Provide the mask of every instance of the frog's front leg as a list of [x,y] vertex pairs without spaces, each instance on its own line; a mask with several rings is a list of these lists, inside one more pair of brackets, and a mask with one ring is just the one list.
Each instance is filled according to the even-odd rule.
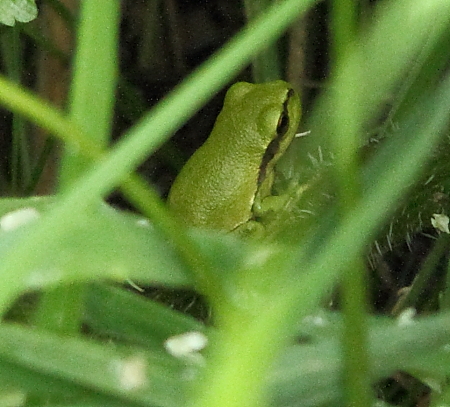
[[252,211],[254,218],[263,228],[265,235],[272,234],[273,228],[279,229],[281,227],[286,226],[285,223],[293,214],[300,198],[305,190],[308,189],[308,185],[300,184],[296,181],[291,181],[286,189],[283,190],[280,195],[270,195],[263,197],[257,197],[252,207]]
[[235,228],[232,232],[243,238],[260,239],[265,236],[265,224],[270,222],[271,219],[275,218],[277,214],[284,208],[289,198],[288,194],[284,195],[276,196],[268,196],[261,200],[256,200],[253,205],[252,210],[253,218]]

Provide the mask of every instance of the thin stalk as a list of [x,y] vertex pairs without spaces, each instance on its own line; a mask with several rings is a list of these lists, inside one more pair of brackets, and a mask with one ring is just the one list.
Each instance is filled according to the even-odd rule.
[[[119,5],[117,1],[108,1],[106,5],[102,2],[83,2],[81,8],[81,19],[78,32],[78,42],[72,86],[69,110],[69,115],[72,121],[80,126],[99,149],[105,149],[109,137],[112,120],[117,64],[116,60]],[[73,284],[45,291],[42,296],[36,315],[36,324],[43,328],[50,329],[65,334],[75,334],[79,332],[83,311],[85,284]],[[73,183],[92,165],[92,161],[79,151],[74,150],[70,144],[66,144],[61,159],[61,167],[59,175],[59,188],[62,192],[72,187]]]
[[[341,282],[341,299],[344,321],[344,329],[341,344],[343,352],[344,368],[345,396],[347,405],[357,407],[364,407],[371,404],[371,386],[369,374],[367,343],[367,319],[366,274],[364,258],[360,256],[343,271]],[[359,156],[360,139],[362,124],[359,109],[361,93],[358,83],[363,77],[362,73],[359,69],[355,76],[346,76],[346,80],[337,81],[338,85],[335,90],[336,108],[334,113],[333,128],[331,135],[331,143],[335,159],[335,180],[338,192],[338,208],[342,220],[346,215],[350,215],[361,198],[361,180]],[[333,0],[332,5],[332,50],[334,70],[343,64],[348,54],[352,52],[356,41],[357,14],[356,3],[352,0]]]

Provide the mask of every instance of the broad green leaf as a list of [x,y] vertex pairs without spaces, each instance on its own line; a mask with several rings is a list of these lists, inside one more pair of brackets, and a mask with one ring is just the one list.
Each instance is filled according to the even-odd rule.
[[[74,222],[69,222],[70,226],[64,225],[65,229],[60,239],[48,244],[34,259],[23,283],[23,289],[38,289],[50,284],[67,284],[71,282],[104,279],[112,279],[118,281],[129,279],[150,284],[177,286],[190,284],[182,265],[172,248],[151,225],[146,219],[116,210],[104,204],[101,204],[91,210],[78,213]],[[21,238],[43,218],[55,202],[55,198],[30,198],[26,199],[0,199],[0,256],[12,247],[21,243]],[[10,226],[10,218],[31,217],[27,223],[19,226]],[[16,228],[9,231],[10,227]]]
[[52,333],[23,327],[16,325],[3,324],[0,328],[0,384],[3,389],[5,385],[27,392],[30,396],[46,398],[57,396],[58,400],[76,397],[88,403],[98,403],[102,405],[154,405],[172,407],[182,405],[186,387],[199,371],[200,367],[174,357],[164,351],[150,353],[138,348],[126,348],[103,344],[83,339],[62,337]]
[[[342,390],[343,359],[341,349],[341,342],[343,322],[340,314],[324,314],[307,320],[302,326],[305,334],[301,335],[300,343],[289,347],[283,354],[270,374],[268,382],[272,406],[283,407],[328,405],[341,405],[343,395]],[[413,372],[418,369],[431,377],[433,372],[448,375],[450,370],[448,346],[449,324],[449,313],[443,315],[415,319],[403,317],[396,319],[373,317],[370,320],[369,341],[371,377],[374,382],[399,370]]]

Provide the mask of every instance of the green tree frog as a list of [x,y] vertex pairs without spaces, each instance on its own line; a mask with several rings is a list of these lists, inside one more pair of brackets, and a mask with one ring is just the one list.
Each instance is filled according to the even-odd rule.
[[236,231],[240,233],[250,233],[262,225],[258,222],[264,217],[265,205],[271,198],[275,164],[284,153],[294,137],[300,120],[301,112],[299,96],[288,83],[281,80],[263,84],[235,83],[227,92],[222,110],[217,119],[210,135],[204,144],[195,152],[182,169],[171,188],[168,199],[168,204],[172,211],[188,225],[225,231]]

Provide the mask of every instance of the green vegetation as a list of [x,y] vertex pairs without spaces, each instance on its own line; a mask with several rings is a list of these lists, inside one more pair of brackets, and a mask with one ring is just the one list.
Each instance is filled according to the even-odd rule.
[[[450,80],[447,70],[450,18],[450,3],[440,0],[384,0],[365,12],[362,24],[351,2],[335,1],[331,10],[332,54],[330,79],[302,126],[311,133],[295,140],[281,167],[294,198],[278,219],[269,240],[245,243],[233,236],[185,228],[173,218],[154,188],[135,170],[200,108],[252,61],[255,52],[267,50],[267,58],[273,58],[273,49],[265,49],[317,2],[310,0],[275,1],[263,14],[252,11],[249,24],[154,106],[115,143],[111,144],[116,85],[125,86],[118,72],[119,1],[82,1],[76,26],[77,40],[68,104],[64,113],[21,85],[18,72],[25,56],[14,43],[23,32],[38,41],[24,23],[2,28],[2,58],[6,67],[0,79],[0,106],[13,113],[11,167],[15,169],[9,181],[1,179],[3,196],[0,200],[0,310],[5,320],[0,326],[0,404],[15,406],[35,405],[201,407],[367,405],[376,403],[374,385],[400,371],[416,379],[410,390],[411,400],[428,385],[431,405],[448,405],[450,397],[446,379],[450,372],[448,290],[445,279],[428,294],[436,300],[435,312],[415,317],[413,313],[429,275],[439,267],[447,275],[449,238],[430,226],[433,214],[448,215]],[[374,316],[369,310],[366,258],[377,270],[386,252],[425,229],[439,237],[410,289],[390,316]],[[24,196],[34,183],[34,171],[22,149],[28,121],[40,127],[64,144],[55,195],[44,197]],[[145,286],[195,290],[205,298],[213,314],[208,324],[139,295],[127,282]],[[10,25],[32,19],[34,1],[0,0],[0,10],[10,10],[0,22]],[[142,216],[106,206],[104,199],[117,188]],[[192,339],[186,332],[198,332],[192,351],[172,347],[168,339]],[[377,403],[392,404],[381,383]],[[329,305],[339,285],[339,300]],[[203,334],[209,339],[205,349],[201,349]]]

